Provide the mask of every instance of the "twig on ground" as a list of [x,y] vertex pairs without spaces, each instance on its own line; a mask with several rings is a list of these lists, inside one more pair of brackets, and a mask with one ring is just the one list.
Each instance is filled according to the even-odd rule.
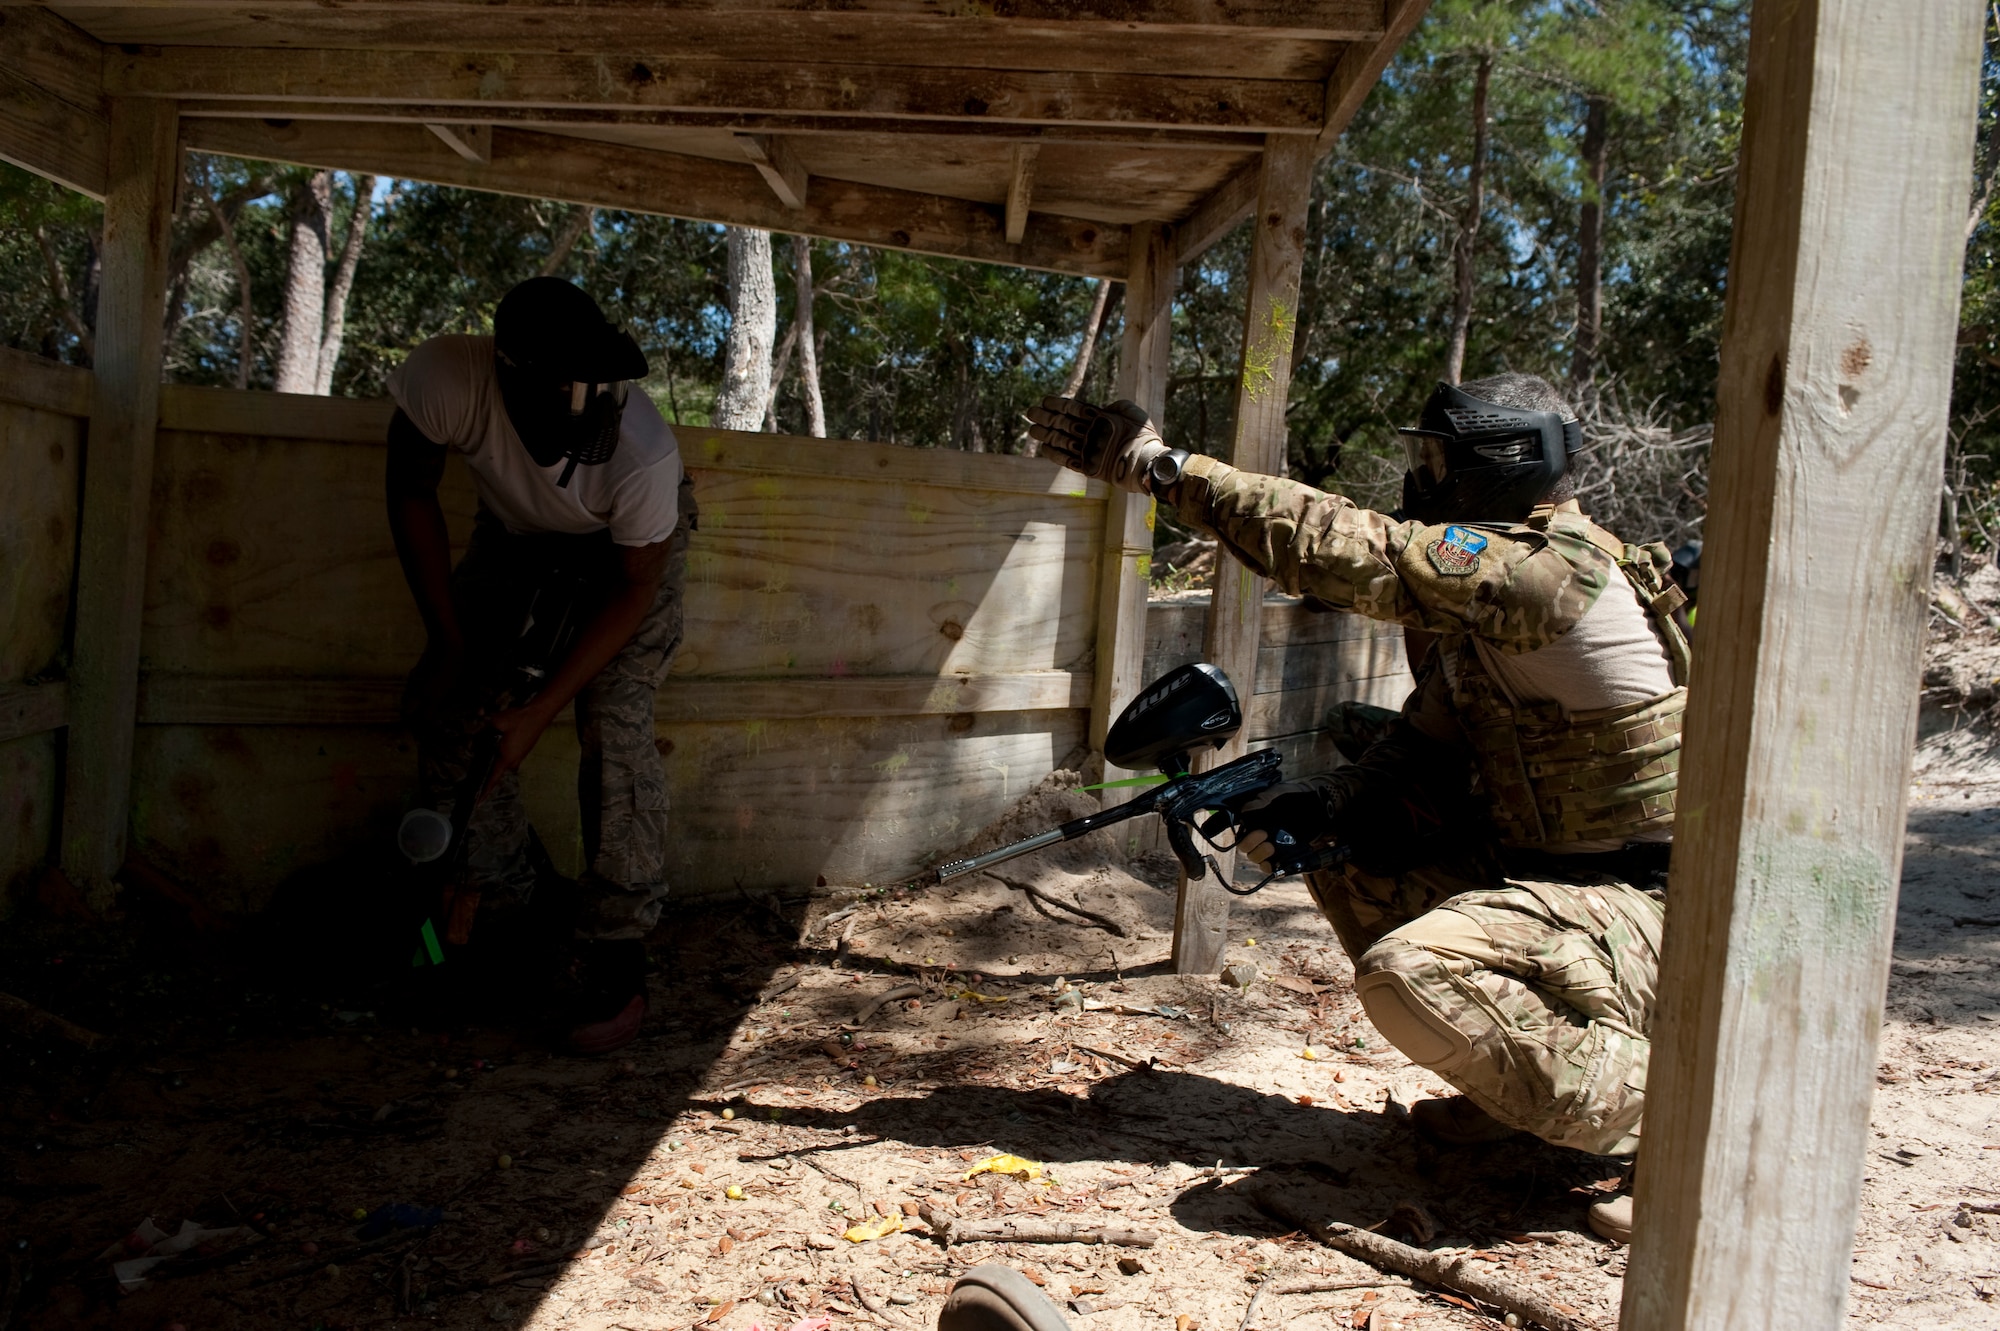
[[1155,1067],[1151,1060],[1141,1061],[1106,1050],[1076,1044],[1074,1048],[1086,1053],[1141,1071],[1151,1071]]
[[104,1042],[106,1037],[51,1013],[10,994],[0,993],[0,1028],[18,1036],[32,1039],[52,1037],[74,1044],[86,1050],[94,1049]]
[[1044,915],[1050,914],[1043,906],[1052,906],[1080,917],[1120,938],[1128,937],[1126,928],[1113,919],[1045,892],[1025,880],[989,872],[989,875],[1008,887],[1025,893]]
[[1357,1289],[1408,1288],[1412,1282],[1390,1278],[1333,1282],[1306,1281],[1275,1287],[1271,1292],[1278,1295],[1298,1295],[1348,1291]]
[[805,973],[805,968],[801,967],[790,975],[775,981],[760,991],[757,997],[757,1004],[765,1003],[798,987],[802,981]]
[[848,1283],[857,1300],[866,1311],[887,1324],[894,1326],[908,1325],[907,1321],[901,1314],[883,1308],[872,1298],[862,1285],[858,1275],[850,1274]]
[[1544,1297],[1486,1269],[1486,1264],[1461,1251],[1434,1252],[1414,1247],[1347,1224],[1319,1220],[1309,1216],[1271,1180],[1258,1179],[1243,1187],[1246,1197],[1267,1213],[1309,1232],[1322,1243],[1375,1265],[1479,1300],[1555,1331],[1592,1331],[1593,1324],[1583,1317],[1560,1311]]
[[876,996],[859,1009],[854,1017],[847,1025],[849,1029],[860,1029],[884,1006],[892,1002],[921,995],[923,991],[922,985],[908,984],[895,987]]
[[1258,1286],[1253,1294],[1242,1320],[1239,1325],[1238,1331],[1253,1331],[1257,1310],[1259,1305],[1270,1286],[1268,1282]]
[[943,1215],[928,1205],[922,1205],[919,1214],[943,1246],[983,1242],[1008,1243],[1077,1243],[1149,1248],[1157,1241],[1157,1235],[1147,1231],[1132,1230],[1107,1225],[1061,1221],[1011,1219],[987,1220],[963,1220]]

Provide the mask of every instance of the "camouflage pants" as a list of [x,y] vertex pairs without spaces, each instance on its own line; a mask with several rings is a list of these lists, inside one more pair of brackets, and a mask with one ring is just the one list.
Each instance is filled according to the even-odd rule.
[[[642,938],[657,922],[668,891],[664,876],[668,814],[664,763],[655,742],[654,698],[681,640],[690,507],[683,489],[683,522],[670,539],[667,569],[654,603],[627,644],[575,698],[575,726],[581,749],[578,786],[585,863],[576,929],[579,939]],[[600,561],[607,580],[616,576],[617,551],[606,536],[516,536],[483,511],[466,554],[452,574],[452,594],[466,640],[467,668],[452,696],[416,725],[423,797],[447,816],[473,759],[476,739],[493,713],[515,704],[498,669],[525,613],[528,590],[559,559]],[[516,772],[509,772],[478,807],[469,822],[464,882],[487,902],[504,907],[524,903],[535,888],[537,873],[529,852],[533,839]]]
[[1374,1025],[1416,1063],[1427,1067],[1499,1121],[1553,1143],[1599,1154],[1630,1156],[1638,1150],[1664,912],[1661,896],[1608,878],[1584,876],[1573,882],[1508,880],[1466,891],[1464,878],[1431,871],[1389,881],[1316,874],[1313,892],[1356,959],[1357,992]]

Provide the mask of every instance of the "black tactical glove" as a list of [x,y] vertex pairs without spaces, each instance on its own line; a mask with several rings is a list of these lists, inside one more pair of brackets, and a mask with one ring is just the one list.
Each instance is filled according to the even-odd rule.
[[1046,452],[1067,467],[1135,492],[1149,493],[1148,474],[1154,460],[1170,452],[1141,406],[1125,399],[1102,408],[1074,398],[1048,396],[1028,413],[1030,437]]
[[1269,874],[1278,848],[1276,837],[1280,831],[1288,833],[1296,844],[1309,846],[1334,831],[1324,790],[1308,782],[1284,782],[1264,790],[1235,812],[1239,836],[1237,849],[1256,863],[1261,872]]

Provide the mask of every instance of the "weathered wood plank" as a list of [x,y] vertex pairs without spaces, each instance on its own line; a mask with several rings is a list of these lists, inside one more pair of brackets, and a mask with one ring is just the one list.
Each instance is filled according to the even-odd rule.
[[1019,244],[1025,233],[1032,200],[1037,163],[1041,149],[1039,144],[1020,144],[1013,148],[1009,184],[1005,204],[1004,234],[1009,244]]
[[1256,205],[1260,173],[1259,163],[1252,161],[1244,164],[1198,204],[1194,210],[1176,224],[1176,263],[1182,266],[1188,266],[1249,217]]
[[[898,881],[935,853],[959,845],[1083,744],[1084,711],[979,713],[969,729],[955,716],[679,723],[662,729],[671,803],[668,875],[676,893],[729,892],[737,882],[750,888]],[[350,855],[363,842],[387,846],[414,791],[415,770],[407,739],[394,728],[148,725],[140,728],[134,781],[151,795],[135,807],[133,835],[160,869],[201,887],[205,902],[220,909],[257,910],[288,874]],[[574,874],[581,866],[575,791],[577,751],[573,729],[553,726],[524,766],[524,795],[531,817],[559,867]]]
[[14,349],[0,348],[0,401],[47,412],[81,418],[89,417],[93,382],[90,369],[64,364]]
[[1343,51],[1327,83],[1326,120],[1317,144],[1318,155],[1325,156],[1357,113],[1394,55],[1430,7],[1431,0],[1388,0],[1385,30],[1377,40],[1352,44]]
[[189,118],[182,127],[185,144],[203,151],[336,169],[356,170],[496,192],[806,234],[882,247],[1099,276],[1123,276],[1126,238],[1124,227],[1035,213],[1020,244],[1008,245],[998,211],[981,203],[829,179],[819,181],[806,208],[790,209],[777,200],[752,165],[513,129],[495,129],[491,163],[472,163],[443,147],[420,125],[302,121],[279,127],[255,121]]
[[60,664],[74,578],[83,423],[75,417],[18,405],[0,405],[0,685],[49,673]]
[[[690,557],[687,633],[678,668],[688,674],[758,676],[997,674],[1082,668],[1095,634],[1095,592],[1101,504],[1084,496],[932,485],[903,479],[896,467],[944,455],[882,447],[883,468],[818,439],[788,455],[783,438],[715,434],[689,440],[687,452],[703,522]],[[381,450],[348,444],[167,431],[160,435],[153,563],[147,586],[145,654],[148,669],[197,675],[390,676],[406,670],[422,649],[421,632],[393,555],[381,506]],[[475,500],[463,468],[452,462],[441,494],[455,538],[468,537]],[[1051,463],[985,456],[957,475],[1048,479],[1062,474]],[[310,505],[273,506],[271,494],[311,495]],[[781,470],[792,457],[826,464]]]
[[[1107,496],[1098,599],[1099,619],[1096,644],[1097,694],[1093,702],[1090,735],[1093,753],[1101,756],[1106,735],[1117,716],[1142,687],[1155,508],[1152,498],[1114,489]],[[1134,228],[1131,271],[1126,282],[1125,320],[1116,397],[1137,402],[1157,417],[1164,417],[1170,362],[1173,294],[1176,284],[1171,258],[1171,233],[1153,223]],[[1103,780],[1122,779],[1124,771],[1107,766]]]
[[356,103],[423,100],[449,105],[614,107],[635,106],[696,110],[760,110],[815,114],[1167,126],[1200,125],[1232,130],[1315,134],[1324,122],[1324,87],[1317,82],[1167,75],[1133,78],[1121,72],[1022,70],[899,65],[799,64],[685,59],[675,52],[626,49],[613,56],[444,51],[115,46],[106,50],[103,82],[107,95],[301,100]]
[[8,834],[0,837],[0,917],[10,914],[13,907],[26,901],[36,875],[49,863],[60,793],[57,785],[59,736],[52,730],[0,743],[0,827],[8,828]]
[[[1090,677],[1060,670],[984,676],[725,679],[677,676],[661,687],[655,713],[661,724],[940,715],[968,717],[980,713],[1060,710],[1088,706]],[[142,678],[137,715],[141,724],[319,727],[334,726],[398,726],[404,678],[295,678],[195,676],[149,673]],[[61,704],[37,702],[33,717],[61,716]],[[0,687],[0,738],[4,738],[10,694]]]
[[75,640],[70,680],[70,737],[62,828],[62,868],[96,908],[109,905],[125,844],[164,319],[166,264],[178,167],[175,104],[165,99],[117,99],[111,104],[109,169],[103,227],[103,273],[96,327],[95,376],[81,521]]
[[647,0],[350,0],[330,14],[322,0],[279,0],[254,6],[182,0],[131,0],[118,4],[59,4],[54,7],[106,41],[136,43],[225,41],[231,33],[272,33],[250,45],[292,44],[300,33],[320,44],[390,45],[439,41],[440,30],[463,37],[456,19],[477,19],[482,40],[506,45],[550,33],[527,49],[547,49],[552,40],[573,51],[577,40],[605,41],[604,31],[671,24],[694,54],[713,54],[714,33],[763,31],[781,37],[795,33],[834,40],[880,31],[887,37],[901,31],[913,45],[935,36],[967,47],[1025,32],[1088,48],[1141,43],[1172,34],[1227,48],[1274,40],[1321,43],[1374,40],[1384,30],[1383,0],[1288,0],[1282,2],[1076,3],[1066,0],[967,7],[940,0],[876,0],[827,6],[820,0],[796,0],[792,3],[663,3]]
[[252,436],[265,439],[294,439],[385,446],[386,433],[396,405],[388,398],[345,398],[168,384],[161,388],[158,425],[161,430]]
[[83,29],[42,5],[0,5],[0,68],[48,91],[75,109],[103,114],[102,57],[102,43]]
[[0,159],[101,201],[106,190],[109,125],[105,118],[77,108],[50,93],[44,88],[0,66]]
[[1072,148],[1112,148],[1124,153],[1184,153],[1254,155],[1263,151],[1263,134],[1185,128],[1092,126],[886,118],[864,120],[842,117],[735,111],[665,111],[648,108],[479,107],[473,115],[465,107],[423,102],[339,104],[281,99],[257,100],[186,99],[182,103],[182,117],[266,120],[328,120],[345,123],[433,122],[448,119],[558,132],[598,126],[647,127],[715,133],[762,133],[822,139],[837,138],[887,156],[898,151],[951,152],[969,143],[1061,145]]
[[[1305,237],[1305,214],[1316,157],[1311,142],[1274,139],[1262,159],[1250,264],[1242,358],[1230,459],[1235,465],[1255,472],[1285,474],[1285,413]],[[1229,675],[1241,696],[1255,696],[1264,581],[1233,560],[1219,559],[1206,636],[1206,657]],[[1178,974],[1213,973],[1220,965],[1225,945],[1229,897],[1212,875],[1195,882],[1183,879],[1177,905],[1174,962]],[[1204,771],[1242,756],[1247,738],[1240,736],[1197,761]],[[1233,871],[1234,855],[1216,857],[1225,882]]]
[[67,686],[60,682],[33,684],[0,684],[0,744],[60,728],[67,724]]
[[1632,1254],[1620,1322],[1626,1328],[1828,1328],[1844,1321],[1891,949],[1954,354],[1985,7],[1971,0],[1897,7],[1861,0],[1801,0],[1753,7],[1744,131],[1722,348],[1703,600],[1680,781],[1679,814]]

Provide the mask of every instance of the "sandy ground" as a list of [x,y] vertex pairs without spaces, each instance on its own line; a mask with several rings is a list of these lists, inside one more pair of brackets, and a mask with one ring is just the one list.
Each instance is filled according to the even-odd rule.
[[[247,966],[242,936],[200,937],[143,915],[90,935],[17,920],[0,942],[5,988],[121,1037],[103,1053],[13,1041],[0,1107],[1,1328],[495,1327],[600,1329],[785,1327],[814,1312],[842,1326],[928,1327],[953,1275],[989,1259],[1028,1269],[1082,1328],[1235,1331],[1260,1280],[1376,1285],[1264,1300],[1262,1327],[1496,1326],[1493,1319],[1330,1252],[1261,1214],[1243,1198],[1240,1169],[1311,1162],[1324,1218],[1376,1226],[1410,1203],[1434,1226],[1428,1246],[1479,1250],[1502,1272],[1603,1327],[1615,1322],[1625,1252],[1588,1234],[1583,1211],[1620,1173],[1616,1163],[1523,1141],[1494,1148],[1439,1149],[1410,1131],[1402,1105],[1442,1088],[1380,1041],[1353,1001],[1349,965],[1299,887],[1279,885],[1237,907],[1228,955],[1259,970],[1248,989],[1170,975],[1171,861],[1104,868],[1103,848],[1083,845],[1005,870],[1010,879],[1105,917],[1095,924],[990,876],[942,891],[838,893],[782,909],[735,901],[681,914],[655,945],[654,1017],[643,1040],[613,1060],[570,1061],[501,1026],[416,1034],[369,994],[316,1001]],[[1929,739],[1915,794],[1853,1288],[1852,1320],[1895,1326],[2000,1327],[2000,984],[2000,766],[1974,730]],[[1113,1224],[1157,1235],[1149,1249],[1059,1244],[939,1246],[909,1210],[961,1218]],[[170,1234],[185,1220],[229,1229],[121,1294],[110,1268],[120,1242],[147,1216]],[[1035,1161],[1039,1180],[968,1173],[999,1152]],[[369,1237],[363,1218],[400,1202],[418,1226]],[[1046,795],[1016,826],[1065,812],[1072,795]],[[856,1243],[845,1231],[891,1222],[909,1229]],[[909,985],[918,991],[856,1021],[874,997]]]

